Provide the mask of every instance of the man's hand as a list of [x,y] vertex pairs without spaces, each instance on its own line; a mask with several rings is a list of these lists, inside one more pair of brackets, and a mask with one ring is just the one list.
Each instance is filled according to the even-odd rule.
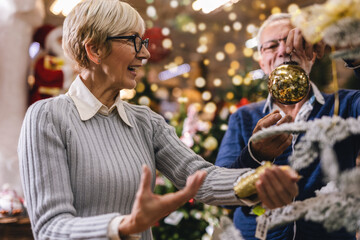
[[[262,139],[256,142],[251,142],[250,145],[251,151],[255,157],[260,161],[266,160],[270,161],[284,152],[288,146],[290,146],[292,142],[292,135],[287,133],[281,134]],[[287,122],[291,122],[292,120],[291,116],[287,115],[282,118],[282,117],[278,110],[275,111],[267,115],[263,118],[259,120],[253,132],[253,134],[261,130],[261,129],[269,127],[275,124],[280,125]]]
[[202,184],[207,174],[205,171],[198,171],[188,178],[185,188],[174,193],[170,193],[163,195],[157,195],[152,192],[151,187],[151,172],[147,166],[143,166],[143,171],[140,184],[132,210],[131,214],[126,216],[119,226],[119,235],[127,235],[144,231],[153,225],[159,220],[175,210],[182,205],[195,196],[198,190]]
[[325,48],[326,44],[322,41],[321,41],[313,45],[305,40],[299,28],[295,28],[289,31],[286,43],[286,53],[289,54],[292,52],[298,52],[296,53],[301,54],[304,52],[309,61],[313,59],[314,55],[316,55],[316,57],[320,59],[324,56]]
[[293,170],[289,167],[279,166],[273,166],[270,168],[266,169],[264,173],[260,177],[260,179],[255,183],[258,195],[264,207],[272,209],[284,206],[292,202],[292,201],[298,194],[298,189],[297,182],[299,179],[299,175]]

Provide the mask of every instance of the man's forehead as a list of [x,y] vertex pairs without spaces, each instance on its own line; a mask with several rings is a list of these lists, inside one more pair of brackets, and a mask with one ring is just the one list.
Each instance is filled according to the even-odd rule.
[[271,22],[268,26],[267,25],[265,29],[278,25],[285,25],[292,26],[291,24],[291,20],[286,18],[285,19],[281,19]]
[[[262,40],[267,39],[267,36],[264,35],[279,35],[277,34],[283,35],[284,33],[287,34],[289,30],[293,28],[291,24],[291,23],[290,19],[279,19],[281,20],[277,20],[270,23],[264,29],[261,35],[261,38]],[[271,30],[267,30],[270,28],[271,28]]]

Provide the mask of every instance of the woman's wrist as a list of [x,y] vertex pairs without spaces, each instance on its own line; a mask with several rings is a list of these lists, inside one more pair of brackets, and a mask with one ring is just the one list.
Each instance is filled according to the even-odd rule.
[[131,235],[129,234],[133,233],[132,228],[133,228],[131,219],[130,215],[125,215],[120,223],[119,222],[118,231],[119,235],[122,236]]
[[137,240],[141,238],[141,234],[137,233],[135,233],[136,231],[135,225],[132,220],[130,215],[124,215],[118,226],[118,234],[120,238],[120,240]]

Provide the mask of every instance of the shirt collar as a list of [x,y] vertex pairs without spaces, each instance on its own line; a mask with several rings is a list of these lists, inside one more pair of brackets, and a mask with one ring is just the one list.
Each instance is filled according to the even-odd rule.
[[[90,120],[96,113],[101,112],[108,108],[99,101],[90,91],[85,85],[78,75],[71,85],[66,95],[70,97],[74,102],[78,112],[82,121]],[[120,98],[120,93],[115,101],[113,106],[109,109],[114,109],[115,105],[116,106],[118,113],[120,117],[128,126],[132,127],[127,117],[124,106],[123,107],[123,102]]]
[[[310,83],[312,91],[311,96],[314,96],[316,101],[322,105],[325,103],[324,97],[323,97],[321,93],[317,87],[314,83],[310,81]],[[274,108],[273,105],[273,99],[272,99],[270,94],[268,94],[268,96],[266,100],[266,102],[263,109],[263,113],[267,113],[265,112],[267,111],[271,112]]]

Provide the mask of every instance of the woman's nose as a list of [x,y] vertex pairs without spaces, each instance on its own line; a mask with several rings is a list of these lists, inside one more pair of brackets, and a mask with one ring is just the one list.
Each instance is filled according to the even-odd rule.
[[143,59],[149,59],[151,55],[148,49],[144,46],[143,46],[140,51],[139,53],[138,51],[137,57]]

